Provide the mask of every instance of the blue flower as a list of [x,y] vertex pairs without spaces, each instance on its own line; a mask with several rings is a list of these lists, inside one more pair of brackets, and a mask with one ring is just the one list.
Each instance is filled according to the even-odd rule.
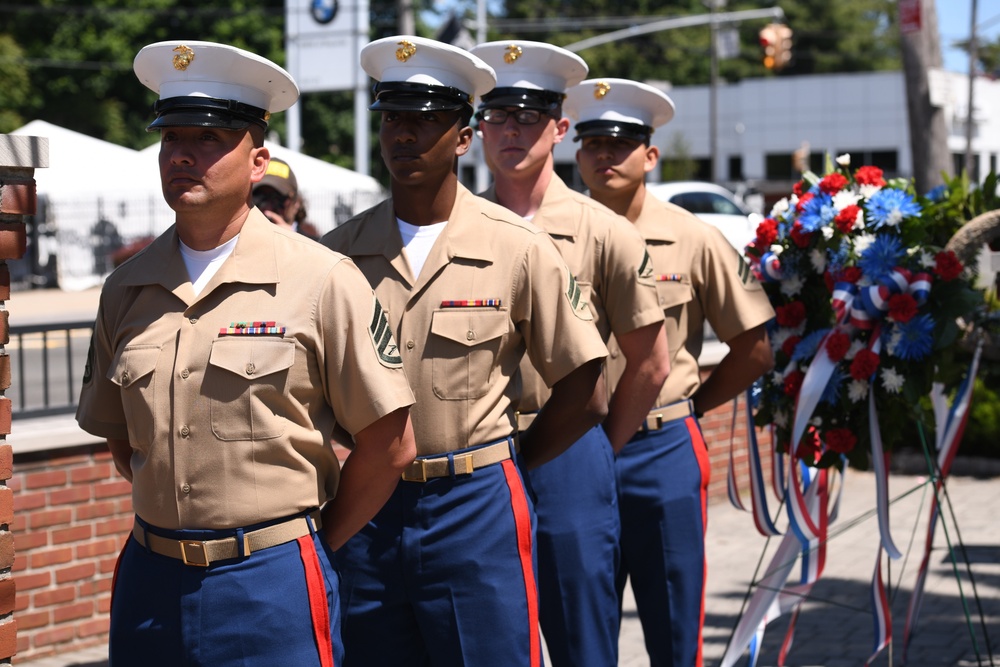
[[897,226],[903,219],[920,215],[922,209],[918,203],[907,193],[901,190],[893,189],[881,189],[870,197],[866,205],[868,222],[872,223],[876,230],[884,226]]
[[839,402],[841,390],[846,376],[839,368],[835,368],[831,376],[820,397],[820,401],[828,404],[835,405]]
[[849,245],[846,239],[842,238],[840,242],[839,247],[835,248],[831,246],[827,248],[828,271],[833,274],[843,268],[849,259]]
[[805,336],[796,346],[792,354],[792,361],[802,361],[810,359],[815,355],[821,341],[830,330],[829,328],[814,331]]
[[927,193],[926,198],[935,203],[940,202],[944,200],[947,193],[947,187],[943,184],[934,188],[929,192]]
[[888,234],[878,234],[875,239],[861,254],[858,261],[858,266],[867,277],[874,283],[879,283],[888,277],[905,256],[905,249],[898,237]]
[[934,340],[933,335],[935,324],[930,314],[921,314],[904,323],[898,323],[894,328],[891,340],[894,344],[893,355],[901,359],[909,361],[918,361],[924,358],[931,352]]
[[802,225],[803,230],[807,232],[812,232],[816,231],[822,227],[832,223],[838,212],[834,206],[831,197],[823,192],[815,196],[806,202],[800,215],[799,220]]

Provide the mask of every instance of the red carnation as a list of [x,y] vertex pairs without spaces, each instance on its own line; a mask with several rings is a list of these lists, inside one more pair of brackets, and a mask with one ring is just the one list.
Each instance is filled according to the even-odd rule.
[[804,189],[804,182],[800,180],[793,185],[793,193],[797,196],[802,196]]
[[858,351],[850,366],[850,373],[852,378],[856,380],[867,380],[874,374],[879,364],[879,356],[867,349],[863,349]]
[[795,301],[783,306],[778,306],[775,308],[778,325],[785,327],[795,327],[802,323],[806,317],[806,306],[800,301]]
[[889,315],[895,322],[905,323],[912,319],[916,314],[918,309],[918,305],[915,299],[909,294],[895,294],[888,299]]
[[938,252],[935,256],[935,272],[942,280],[949,281],[958,277],[962,272],[964,268],[962,264],[952,250]]
[[804,211],[805,205],[816,196],[811,192],[806,192],[800,196],[796,204],[796,213],[800,214]]
[[798,394],[801,387],[804,376],[803,372],[798,370],[794,370],[787,375],[784,379],[784,393],[790,397],[795,398]]
[[847,206],[838,213],[834,220],[836,226],[839,231],[844,234],[848,234],[853,228],[861,208],[853,204]]
[[831,361],[838,362],[843,359],[850,347],[850,337],[842,331],[834,331],[828,337],[826,341],[826,348],[827,354]]
[[857,438],[849,428],[835,428],[826,432],[825,437],[827,447],[836,452],[842,454],[846,454],[853,450],[857,442]]
[[856,266],[848,266],[842,268],[837,277],[837,282],[850,282],[848,283],[856,284],[863,274],[862,270]]
[[765,218],[758,226],[756,231],[757,245],[762,250],[772,245],[777,238],[778,234],[778,222],[771,218]]
[[803,231],[801,223],[797,221],[793,223],[793,225],[789,235],[797,247],[802,248],[807,248],[812,238],[812,233],[806,232]]
[[795,348],[801,340],[801,336],[794,336],[794,335],[787,338],[782,345],[781,350],[786,356],[791,357],[793,353]]
[[886,182],[883,178],[883,172],[880,168],[872,166],[864,166],[856,170],[854,177],[856,182],[860,185],[869,185],[881,187],[886,185]]
[[832,293],[835,287],[835,283],[833,277],[829,271],[824,271],[823,276],[824,284],[828,292]]
[[798,447],[797,453],[800,459],[808,463],[814,463],[819,459],[820,453],[820,440],[818,432],[815,429],[811,428],[802,438]]
[[819,183],[819,189],[823,192],[832,196],[844,188],[848,182],[847,178],[838,172],[837,172],[826,175]]

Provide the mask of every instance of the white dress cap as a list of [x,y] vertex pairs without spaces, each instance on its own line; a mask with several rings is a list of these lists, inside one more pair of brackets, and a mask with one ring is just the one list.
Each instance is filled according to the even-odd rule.
[[[430,95],[439,101],[450,99],[464,105],[471,105],[472,100],[493,88],[495,81],[495,72],[479,58],[460,48],[430,39],[413,36],[398,35],[373,41],[362,48],[360,55],[360,63],[365,72],[379,83],[376,87],[376,102],[372,109],[386,108],[381,97],[406,98],[412,103],[414,99]],[[410,86],[401,86],[397,84],[414,84]]]
[[471,52],[493,67],[497,76],[496,88],[521,88],[552,91],[562,93],[585,78],[589,70],[585,61],[579,56],[565,49],[545,43],[529,41],[514,41],[508,40],[480,44],[472,48]]
[[579,123],[597,120],[609,120],[642,125],[654,128],[664,125],[673,118],[675,109],[673,101],[664,92],[646,84],[624,79],[607,78],[585,80],[569,90],[564,105],[564,111]]
[[[229,45],[198,41],[175,40],[151,44],[142,48],[134,59],[133,68],[138,80],[159,95],[157,107],[158,117],[150,128],[172,125],[217,125],[234,129],[249,122],[266,125],[267,116],[271,113],[285,110],[295,103],[299,95],[298,85],[286,71],[266,58]],[[208,100],[224,100],[262,110],[261,114],[232,104],[225,108]],[[194,122],[200,110],[212,119],[206,123]],[[181,103],[177,98],[189,98]]]

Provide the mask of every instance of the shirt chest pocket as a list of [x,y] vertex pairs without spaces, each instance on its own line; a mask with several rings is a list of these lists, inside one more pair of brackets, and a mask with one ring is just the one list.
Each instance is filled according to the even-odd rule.
[[295,343],[290,339],[228,337],[216,339],[213,344],[203,389],[210,399],[211,423],[213,432],[219,440],[232,441],[260,440],[278,437],[284,432],[284,420],[278,407],[290,403],[286,395],[289,371],[295,361]]
[[694,298],[694,293],[688,276],[677,276],[670,280],[657,280],[655,284],[659,303],[664,312],[667,313],[672,309],[682,306],[690,302]]
[[495,377],[499,354],[504,336],[508,332],[509,318],[506,310],[477,310],[455,309],[434,311],[430,330],[432,335],[428,345],[428,354],[432,359],[432,379],[433,391],[438,398],[449,400],[479,399],[486,394]]
[[108,379],[120,388],[123,409],[126,419],[130,443],[135,447],[145,450],[152,444],[156,427],[155,410],[157,403],[155,370],[160,354],[160,346],[151,345],[125,346],[110,367]]

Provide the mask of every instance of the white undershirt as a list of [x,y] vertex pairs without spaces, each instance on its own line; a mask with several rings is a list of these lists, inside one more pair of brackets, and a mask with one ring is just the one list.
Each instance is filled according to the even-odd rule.
[[435,242],[447,225],[447,221],[420,226],[413,225],[396,217],[397,224],[403,241],[403,245],[415,277],[419,276],[425,262]]
[[213,249],[202,251],[195,250],[180,242],[180,250],[196,296],[203,290],[205,286],[217,272],[225,260],[231,255],[239,236],[239,234],[232,239]]

